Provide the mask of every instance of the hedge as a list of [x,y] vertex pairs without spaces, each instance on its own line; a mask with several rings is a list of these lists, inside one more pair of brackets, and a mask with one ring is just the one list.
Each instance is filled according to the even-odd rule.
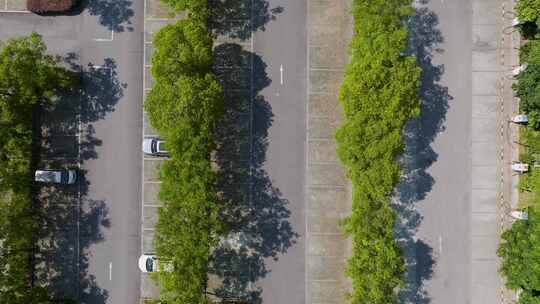
[[402,252],[394,238],[393,229],[397,215],[391,206],[391,197],[402,173],[397,159],[404,151],[402,132],[405,124],[420,113],[419,91],[421,70],[417,65],[415,57],[403,55],[407,48],[408,32],[405,23],[413,11],[410,0],[354,0],[352,10],[354,21],[354,33],[350,46],[351,60],[346,69],[343,83],[341,87],[339,99],[344,111],[344,122],[336,134],[338,156],[346,168],[353,187],[353,207],[351,216],[345,221],[345,230],[353,239],[353,251],[347,266],[347,274],[353,281],[353,290],[350,296],[352,303],[392,303],[396,301],[396,291],[403,283],[405,268]]
[[[511,228],[503,232],[502,239],[497,253],[501,259],[500,271],[506,278],[505,282],[507,287],[516,291],[522,291],[519,300],[519,304],[527,304],[540,303],[540,206],[540,170],[531,165],[529,173],[520,177],[518,185],[520,193],[520,205],[528,211],[528,220],[518,220],[514,222]],[[520,111],[529,114],[529,125],[520,128],[520,142],[521,151],[520,160],[527,163],[532,164],[540,162],[540,111],[539,93],[540,85],[540,42],[533,39],[520,47],[520,62],[529,64],[527,69],[518,76],[518,83],[514,86],[520,98]]]
[[[533,167],[530,172],[520,178],[518,186],[520,191],[520,204],[527,206],[528,216],[528,221],[519,220],[514,223],[511,228],[503,232],[502,237],[502,241],[497,252],[501,260],[501,264],[500,271],[505,277],[506,286],[511,289],[523,291],[519,300],[520,304],[540,303],[540,247],[539,243],[540,235],[540,216],[539,212],[540,200],[540,171]],[[521,160],[528,162],[533,162],[540,161],[538,157],[540,150],[540,132],[527,127],[522,132],[521,140],[524,146],[523,154],[520,156]]]
[[540,129],[540,43],[537,41],[533,41],[524,45],[521,49],[520,56],[523,61],[521,63],[527,63],[528,65],[527,69],[518,75],[518,81],[514,88],[517,92],[520,98],[520,110],[528,114],[529,116],[529,126],[535,129]]
[[212,250],[218,243],[219,237],[225,230],[225,226],[220,216],[223,207],[218,201],[216,185],[217,173],[211,163],[211,154],[215,147],[213,139],[214,129],[223,112],[223,90],[211,71],[213,62],[212,39],[205,25],[199,18],[200,15],[188,14],[188,18],[162,28],[156,34],[154,41],[155,50],[152,60],[152,74],[155,79],[155,84],[145,100],[145,109],[151,124],[165,141],[170,152],[170,158],[161,165],[159,178],[161,182],[159,198],[163,205],[159,211],[154,240],[156,252],[159,258],[173,264],[173,272],[157,272],[154,276],[159,284],[162,303],[206,303],[205,286],[207,279],[207,267]]

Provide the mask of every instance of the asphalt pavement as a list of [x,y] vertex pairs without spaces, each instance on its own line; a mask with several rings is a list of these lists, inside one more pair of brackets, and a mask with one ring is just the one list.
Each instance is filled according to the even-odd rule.
[[411,23],[411,46],[423,70],[421,95],[423,104],[421,117],[407,127],[407,150],[404,169],[406,176],[398,188],[401,201],[399,205],[403,220],[398,227],[398,232],[405,248],[406,257],[409,264],[408,284],[400,296],[409,303],[470,303],[470,286],[471,188],[471,95],[472,11],[471,2],[467,0],[446,1],[432,0],[419,7]]
[[78,186],[72,189],[41,187],[45,211],[57,214],[47,214],[47,219],[61,219],[66,221],[61,224],[51,221],[51,226],[41,231],[42,247],[36,259],[37,281],[50,283],[50,287],[56,294],[76,297],[79,303],[96,303],[133,304],[139,301],[139,271],[137,267],[137,260],[140,253],[140,212],[142,100],[142,36],[143,3],[139,1],[89,1],[84,11],[67,16],[39,16],[28,13],[0,13],[0,40],[28,34],[33,30],[42,35],[50,53],[69,59],[82,73],[83,95],[64,98],[55,109],[43,115],[44,123],[52,130],[43,139],[51,145],[44,147],[40,167],[79,167]]
[[[252,37],[253,52],[266,64],[266,75],[272,82],[261,91],[257,93],[262,95],[271,108],[272,118],[268,131],[266,157],[263,168],[267,173],[272,186],[279,192],[279,200],[290,213],[286,220],[294,232],[289,237],[293,243],[284,247],[283,252],[276,255],[277,259],[266,258],[266,266],[269,273],[256,284],[261,287],[263,303],[285,303],[296,304],[305,303],[305,197],[304,188],[305,184],[306,146],[306,74],[307,54],[306,21],[307,1],[267,0],[269,9],[278,9],[275,19],[266,24],[264,29],[254,33]],[[254,65],[254,75],[261,73],[262,66]],[[256,126],[259,118],[256,111],[252,117]],[[278,235],[269,237],[284,237]]]
[[[88,258],[88,275],[95,276],[95,284],[108,293],[107,303],[131,304],[139,302],[140,271],[137,266],[137,261],[140,254],[140,228],[141,168],[142,92],[143,2],[135,1],[128,7],[134,13],[125,29],[117,31],[113,34],[108,31],[95,42],[87,48],[81,50],[81,57],[87,59],[83,62],[94,62],[110,72],[111,82],[102,86],[88,88],[88,90],[102,90],[101,102],[111,108],[92,124],[95,132],[93,136],[102,142],[94,148],[97,157],[83,162],[82,168],[86,170],[85,179],[89,182],[87,200],[104,202],[107,216],[105,224],[102,230],[103,237],[102,241],[91,244],[84,253]],[[96,112],[96,107],[87,107],[83,107],[83,117]]]

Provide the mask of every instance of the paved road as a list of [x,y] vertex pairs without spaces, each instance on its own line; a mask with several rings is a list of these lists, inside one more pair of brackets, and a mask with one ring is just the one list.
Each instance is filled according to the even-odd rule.
[[[59,293],[74,296],[78,294],[80,303],[137,303],[139,296],[139,271],[136,264],[140,251],[140,212],[141,154],[140,150],[142,86],[142,29],[143,5],[142,1],[127,2],[92,1],[82,14],[72,16],[42,17],[31,14],[0,13],[0,41],[13,36],[28,35],[32,30],[42,34],[50,52],[62,56],[72,53],[76,56],[74,62],[82,65],[84,70],[83,86],[86,93],[82,101],[76,98],[61,106],[58,117],[51,115],[67,125],[66,130],[54,131],[51,138],[68,138],[44,152],[43,166],[55,165],[74,166],[81,162],[80,187],[81,198],[75,193],[69,196],[60,195],[51,203],[68,205],[63,211],[74,216],[54,215],[67,220],[60,231],[52,232],[59,245],[42,252],[44,264],[51,272],[42,275],[53,283],[52,289]],[[80,155],[54,154],[55,150],[64,151],[67,142],[76,152],[78,122],[76,118],[78,103],[82,104]],[[88,64],[102,67],[92,69]],[[117,32],[112,37],[111,28]]]
[[[292,225],[293,231],[299,235],[295,243],[282,254],[278,255],[279,260],[267,259],[266,267],[271,271],[259,284],[262,288],[263,303],[285,303],[296,304],[305,303],[305,199],[304,195],[305,175],[305,153],[306,133],[305,122],[306,100],[306,1],[268,0],[269,8],[282,7],[283,11],[275,20],[268,23],[265,31],[258,31],[253,36],[254,53],[259,56],[266,65],[266,73],[272,82],[261,93],[272,108],[273,122],[268,131],[268,146],[264,168],[267,172],[273,187],[280,189],[282,201],[288,201],[287,209],[291,212],[288,222]],[[257,124],[257,116],[255,112],[253,124]],[[255,66],[255,75],[260,72]]]
[[[104,118],[93,123],[95,130],[95,136],[103,142],[95,149],[98,157],[84,162],[82,167],[87,170],[86,177],[90,184],[88,199],[105,202],[110,226],[103,230],[104,241],[91,245],[88,249],[88,273],[94,275],[97,286],[108,291],[109,296],[106,303],[133,304],[139,300],[140,271],[137,267],[137,260],[140,253],[140,227],[141,167],[142,91],[143,3],[135,0],[131,7],[135,14],[130,20],[133,30],[114,34],[114,40],[95,43],[92,48],[82,50],[82,56],[91,62],[102,62],[103,58],[112,58],[117,66],[113,73],[114,78],[116,73],[123,96],[117,100],[113,111],[106,114]],[[103,90],[110,89],[104,86]],[[105,100],[109,97],[105,94]]]
[[[471,27],[471,5],[469,0],[445,1],[433,1],[428,1],[427,8],[417,17],[414,35],[414,47],[418,49],[424,72],[424,112],[419,122],[411,128],[413,138],[409,140],[409,153],[413,160],[406,171],[411,175],[410,183],[401,186],[402,200],[416,210],[407,216],[408,221],[406,229],[410,230],[406,254],[417,265],[411,267],[409,281],[415,285],[407,297],[411,303],[469,303],[470,254],[471,162],[470,158],[471,108],[471,52],[472,48]],[[415,289],[423,284],[426,294]],[[434,48],[440,48],[443,52],[436,52]],[[412,175],[411,170],[419,170]],[[443,38],[439,43],[437,37]],[[428,58],[432,55],[432,61]]]

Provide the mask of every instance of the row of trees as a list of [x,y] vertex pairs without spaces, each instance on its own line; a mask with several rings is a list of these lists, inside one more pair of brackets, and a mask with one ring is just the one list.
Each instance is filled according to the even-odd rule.
[[32,151],[37,109],[40,105],[53,102],[59,90],[71,88],[76,78],[73,74],[58,66],[57,60],[46,54],[46,48],[39,35],[34,33],[29,36],[10,40],[0,47],[0,170],[0,303],[64,303],[60,301],[51,299],[44,287],[32,286],[32,267],[31,258],[34,251],[34,236],[38,227],[38,219],[32,203],[31,187],[32,183]]
[[160,169],[161,186],[159,196],[163,206],[159,211],[154,241],[156,252],[159,258],[172,264],[174,270],[155,273],[161,292],[161,303],[180,303],[185,304],[206,303],[205,286],[207,279],[207,268],[212,249],[218,244],[219,236],[226,230],[220,217],[222,206],[218,201],[216,185],[217,173],[211,162],[211,155],[215,147],[213,132],[217,122],[223,113],[223,91],[212,72],[213,54],[212,48],[213,40],[206,26],[206,1],[177,1],[167,0],[166,3],[176,10],[188,10],[187,18],[174,24],[163,27],[156,34],[154,40],[155,51],[152,60],[152,74],[155,79],[155,84],[145,100],[145,107],[151,124],[165,141],[170,152],[170,159],[164,162]]
[[[518,220],[511,227],[502,234],[502,241],[497,252],[502,261],[500,271],[506,278],[506,287],[520,292],[519,303],[524,304],[540,304],[540,248],[539,244],[540,234],[540,171],[534,165],[526,175],[521,176],[519,181],[520,203],[528,212],[528,220]],[[532,40],[527,42],[520,47],[520,62],[529,66],[518,77],[518,82],[513,86],[520,98],[520,111],[529,114],[529,124],[521,128],[520,140],[522,141],[520,159],[524,162],[533,164],[540,162],[540,41]],[[532,23],[537,27],[540,15],[540,0],[521,0],[516,7],[520,21]]]
[[516,2],[515,8],[520,24],[519,30],[524,37],[528,39],[533,39],[537,36],[540,23],[539,15],[538,13],[540,10],[540,0],[521,0]]
[[410,0],[354,0],[353,4],[354,26],[354,35],[350,44],[351,61],[347,67],[339,98],[344,110],[344,122],[336,134],[338,156],[346,167],[353,186],[353,206],[352,215],[345,221],[345,230],[352,237],[353,243],[352,257],[348,261],[347,274],[353,281],[352,303],[393,303],[396,299],[396,290],[402,285],[405,267],[401,249],[395,241],[393,231],[396,215],[390,204],[394,189],[400,178],[401,170],[397,159],[404,151],[402,132],[405,124],[420,113],[419,91],[421,70],[416,63],[415,57],[404,55],[408,41],[408,32],[405,23],[413,11]]
[[537,40],[533,40],[523,45],[520,49],[520,62],[528,64],[527,69],[520,74],[517,84],[514,85],[514,88],[517,92],[520,98],[520,110],[528,114],[529,118],[529,127],[539,131],[540,127],[540,42]]

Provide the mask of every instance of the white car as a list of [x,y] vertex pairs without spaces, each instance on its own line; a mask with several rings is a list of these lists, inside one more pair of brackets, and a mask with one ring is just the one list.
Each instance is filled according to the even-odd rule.
[[517,76],[523,72],[528,68],[528,64],[523,64],[517,67],[512,70],[512,74],[513,76]]
[[60,170],[35,170],[35,181],[45,183],[66,184],[74,184],[76,181],[76,170],[58,169]]
[[154,156],[168,156],[169,153],[165,147],[165,141],[155,137],[145,137],[143,140],[143,153]]
[[139,269],[144,273],[149,273],[153,272],[162,271],[170,272],[174,269],[173,268],[172,264],[159,262],[159,261],[155,255],[144,254],[140,256],[138,263]]
[[512,122],[515,123],[520,124],[524,124],[528,123],[528,115],[524,114],[520,114],[518,115],[514,115],[516,116],[512,117]]
[[511,167],[512,171],[520,173],[523,173],[528,172],[529,168],[529,165],[525,163],[515,163],[511,165]]
[[512,216],[510,217],[520,220],[528,220],[528,213],[524,211],[523,211],[513,210],[515,211],[511,211],[510,215]]

